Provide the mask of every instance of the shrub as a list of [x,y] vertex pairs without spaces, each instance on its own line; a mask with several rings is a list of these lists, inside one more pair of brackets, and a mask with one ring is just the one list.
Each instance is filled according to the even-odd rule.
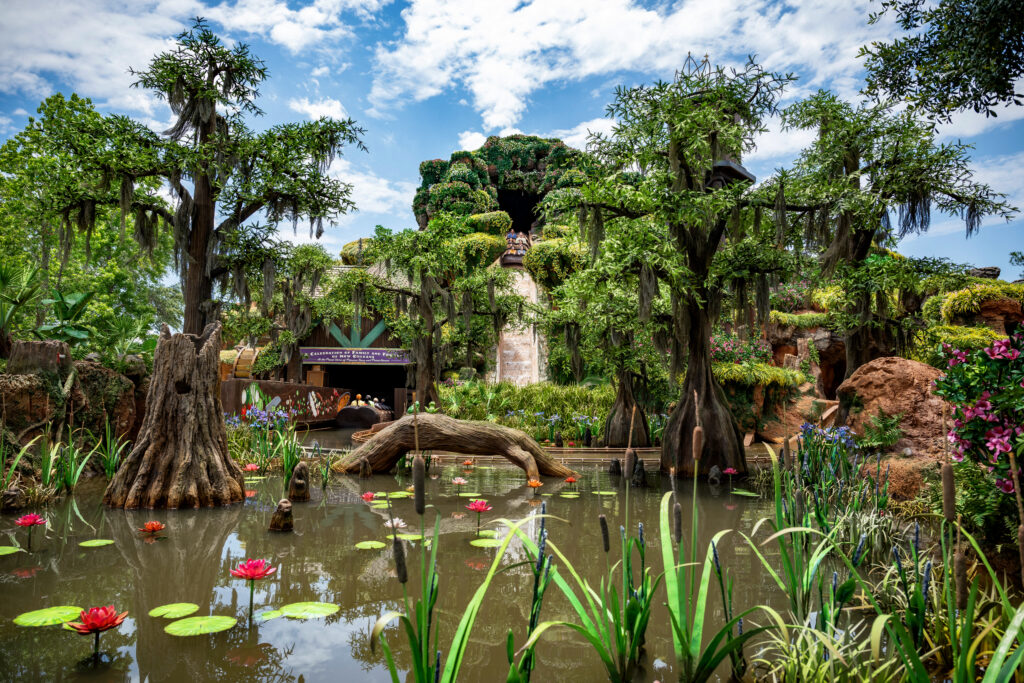
[[806,308],[810,292],[810,282],[806,280],[802,280],[797,282],[781,284],[778,289],[770,294],[770,305],[773,309],[784,312],[790,312],[804,308]]
[[776,310],[771,310],[769,317],[769,322],[782,326],[792,326],[801,329],[807,329],[827,326],[831,319],[830,314],[810,312],[797,314],[789,313]]
[[505,239],[497,236],[480,232],[475,232],[468,235],[461,237],[456,241],[465,262],[474,268],[481,265],[490,264],[502,254],[506,247]]
[[434,185],[430,190],[427,206],[428,213],[433,214],[445,211],[463,215],[487,212],[496,207],[494,199],[486,192],[474,189],[468,184],[461,182],[450,182]]
[[807,379],[801,372],[778,367],[767,363],[751,362],[738,363],[734,362],[721,362],[712,364],[712,371],[718,381],[723,384],[733,384],[750,387],[759,386],[772,387],[772,386],[789,389],[795,389]]
[[502,237],[504,237],[512,226],[512,221],[509,215],[503,211],[493,211],[489,212],[473,214],[466,217],[466,223],[473,232],[485,233]]
[[990,345],[1002,336],[990,328],[985,326],[934,325],[922,331],[911,353],[912,358],[944,370],[947,366],[947,359],[942,349],[944,344],[963,351],[976,351]]
[[455,163],[450,166],[448,171],[445,176],[446,182],[463,182],[469,185],[475,189],[477,189],[482,185],[480,177],[470,166],[463,163]]
[[751,340],[742,340],[735,335],[719,332],[713,334],[711,340],[711,362],[716,363],[768,363],[772,357],[771,345],[765,340],[761,339]]
[[440,182],[442,178],[447,171],[449,166],[449,162],[441,159],[434,159],[421,162],[419,166],[419,171],[423,182],[423,186],[426,187]]
[[363,238],[349,242],[342,247],[340,254],[342,263],[346,265],[369,265],[369,250],[373,240],[369,238]]
[[526,253],[523,260],[523,266],[537,284],[549,291],[557,287],[575,272],[585,267],[586,259],[583,249],[580,245],[560,238],[543,240],[533,245]]
[[967,288],[952,292],[946,295],[941,305],[941,315],[944,322],[953,322],[956,317],[970,315],[978,312],[983,303],[1002,300],[1009,300],[1024,306],[1024,284],[1013,284],[1002,282],[987,282],[973,285]]

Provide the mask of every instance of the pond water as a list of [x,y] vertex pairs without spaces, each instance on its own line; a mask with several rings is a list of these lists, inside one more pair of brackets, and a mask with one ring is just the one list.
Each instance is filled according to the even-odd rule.
[[[64,498],[42,511],[49,524],[34,533],[33,551],[0,557],[0,677],[5,680],[294,681],[390,681],[379,647],[371,650],[369,636],[378,616],[401,607],[402,586],[396,581],[391,550],[355,550],[356,542],[386,539],[387,510],[374,510],[359,497],[365,491],[402,491],[410,483],[406,477],[378,475],[368,480],[337,476],[326,490],[314,489],[312,502],[294,504],[295,533],[275,534],[266,530],[284,483],[277,476],[247,483],[250,498],[229,508],[180,511],[127,511],[106,509],[101,502],[102,482],[85,482],[73,499]],[[549,537],[588,579],[597,583],[606,567],[597,518],[605,513],[614,532],[625,519],[645,524],[649,564],[661,573],[657,512],[662,492],[656,475],[651,488],[626,491],[622,481],[594,468],[584,470],[577,485],[547,479],[540,496],[525,486],[522,472],[515,468],[446,466],[431,472],[426,496],[442,516],[439,551],[440,595],[437,607],[441,648],[445,651],[463,610],[485,575],[496,551],[469,544],[476,536],[476,517],[450,480],[458,475],[470,481],[461,491],[478,493],[495,508],[483,516],[484,528],[498,528],[497,518],[520,519],[538,510],[541,500],[558,520],[549,520]],[[508,670],[505,643],[509,627],[523,643],[533,578],[523,567],[499,575],[491,587],[473,631],[460,681],[504,681]],[[56,627],[23,628],[11,622],[21,612],[59,605],[109,606],[130,612],[122,627],[102,634],[100,647],[109,657],[97,669],[87,665],[93,640]],[[540,643],[535,681],[606,681],[601,662],[582,638],[565,629],[553,629]],[[720,529],[749,530],[768,512],[765,501],[699,485],[701,546]],[[249,557],[267,559],[279,570],[255,586],[255,613],[300,601],[323,601],[341,606],[332,616],[304,621],[280,618],[247,627],[248,587],[228,571]],[[721,544],[720,555],[736,582],[736,609],[764,603],[783,608],[778,591],[734,533]],[[146,616],[152,608],[177,601],[199,604],[197,615],[238,616],[238,625],[223,633],[181,638],[163,632],[169,620]],[[660,587],[648,629],[645,668],[637,681],[672,680],[673,655],[664,591]],[[568,604],[553,583],[547,593],[541,619],[573,618]],[[14,525],[14,514],[0,515],[0,544],[24,543],[24,531]],[[411,594],[418,594],[419,543],[408,543]],[[393,626],[387,632],[400,666],[409,667],[406,643]],[[394,514],[419,529],[410,497],[394,501]],[[167,526],[155,541],[136,531],[148,520],[159,520]],[[722,612],[716,589],[709,608],[713,620],[721,624]],[[87,548],[78,543],[97,538],[114,540],[110,546]],[[514,542],[506,558],[511,563],[525,557],[521,546]],[[561,497],[575,487],[579,498]],[[689,529],[688,506],[684,504],[685,528]],[[689,482],[681,489],[689,501]]]

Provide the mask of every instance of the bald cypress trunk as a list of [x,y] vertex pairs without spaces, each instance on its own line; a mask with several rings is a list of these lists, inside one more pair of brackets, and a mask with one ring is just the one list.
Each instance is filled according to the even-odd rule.
[[[606,421],[604,433],[604,445],[611,447],[646,447],[650,445],[650,437],[645,414],[635,399],[633,389],[633,376],[628,372],[619,372],[619,385],[611,411]],[[632,442],[629,444],[629,434],[632,421]],[[635,416],[632,412],[636,408]]]

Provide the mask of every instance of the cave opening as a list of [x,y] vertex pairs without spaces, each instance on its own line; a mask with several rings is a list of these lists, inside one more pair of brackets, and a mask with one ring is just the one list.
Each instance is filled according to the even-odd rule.
[[521,233],[529,233],[531,228],[539,217],[536,213],[536,209],[541,199],[540,195],[522,190],[504,190],[500,189],[496,192],[499,209],[508,213],[512,221],[512,229]]
[[838,387],[844,381],[847,368],[845,343],[839,342],[831,345],[824,350],[819,350],[820,388],[821,393],[829,400],[836,400]]

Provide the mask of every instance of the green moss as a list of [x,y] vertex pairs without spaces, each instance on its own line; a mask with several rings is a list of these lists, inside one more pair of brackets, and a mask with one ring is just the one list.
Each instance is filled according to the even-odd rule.
[[342,247],[340,254],[342,263],[346,265],[368,265],[369,250],[373,240],[369,238],[363,238],[349,242]]
[[579,244],[560,238],[543,240],[533,245],[526,253],[523,260],[524,267],[537,284],[550,291],[559,285],[575,272],[585,267],[586,259],[583,249]]
[[424,188],[428,187],[441,181],[441,179],[447,171],[449,166],[449,162],[441,159],[434,159],[421,162],[419,167],[419,171],[422,178]]
[[495,200],[486,192],[472,187],[464,182],[446,182],[431,186],[427,206],[427,212],[431,215],[444,211],[462,215],[481,213],[491,211],[497,208]]
[[776,387],[787,389],[795,389],[807,379],[801,372],[778,367],[765,363],[717,363],[712,366],[713,373],[718,381],[724,385],[733,384],[751,387],[755,386]]
[[911,358],[931,365],[941,369],[945,369],[947,360],[941,352],[941,345],[945,343],[962,351],[972,351],[989,346],[994,341],[1004,337],[990,328],[981,326],[935,325],[924,330],[911,353]]
[[473,214],[466,217],[466,224],[472,231],[477,232],[504,237],[512,226],[512,221],[508,213],[501,211],[492,211],[492,212]]
[[827,326],[830,320],[829,313],[816,313],[812,312],[796,314],[787,313],[774,310],[770,312],[769,321],[782,326],[790,326],[805,329],[821,327]]
[[506,241],[501,237],[481,232],[475,232],[457,239],[457,243],[465,262],[473,267],[490,264],[502,254],[506,247]]
[[964,289],[948,293],[941,304],[941,316],[943,321],[948,323],[953,322],[956,317],[978,313],[983,303],[1004,300],[1008,300],[1024,306],[1024,284],[1014,284],[998,281],[990,281],[973,285]]

